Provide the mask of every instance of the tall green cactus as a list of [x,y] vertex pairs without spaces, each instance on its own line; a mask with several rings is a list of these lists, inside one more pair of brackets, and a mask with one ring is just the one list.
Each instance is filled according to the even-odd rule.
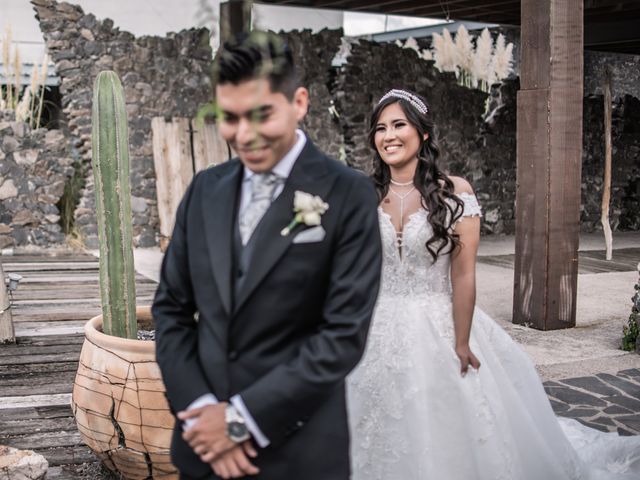
[[135,297],[135,276],[132,243],[132,224],[130,190],[130,168],[128,144],[128,129],[123,89],[117,74],[111,71],[103,71],[98,76],[94,84],[92,119],[92,164],[94,176],[100,251],[100,283],[103,318],[103,330],[106,334],[126,338],[136,338],[137,332]]

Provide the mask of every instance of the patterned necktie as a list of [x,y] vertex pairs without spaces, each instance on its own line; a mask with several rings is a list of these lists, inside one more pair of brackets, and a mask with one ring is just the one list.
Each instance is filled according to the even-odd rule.
[[268,209],[271,203],[275,189],[284,179],[271,172],[259,173],[254,174],[250,177],[251,187],[251,198],[249,203],[240,215],[239,226],[240,233],[243,245],[247,244],[255,228]]

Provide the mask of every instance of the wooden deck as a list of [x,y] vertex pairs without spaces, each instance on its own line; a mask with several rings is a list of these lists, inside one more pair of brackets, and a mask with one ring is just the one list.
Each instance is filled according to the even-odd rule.
[[[50,466],[47,479],[67,480],[108,478],[89,449],[81,442],[69,404],[73,382],[83,339],[83,325],[90,318],[100,313],[100,302],[97,259],[90,255],[73,253],[50,256],[17,255],[2,258],[5,274],[18,273],[24,277],[12,300],[13,316],[17,340],[16,345],[0,345],[0,443],[22,449],[31,449],[45,456]],[[141,305],[150,304],[156,287],[155,282],[137,275],[137,303]]]
[[[613,259],[609,261],[605,259],[605,251],[579,251],[579,274],[636,271],[638,263],[640,262],[640,248],[625,248],[613,250]],[[506,268],[514,269],[514,254],[506,255],[479,256],[477,260],[480,263]]]

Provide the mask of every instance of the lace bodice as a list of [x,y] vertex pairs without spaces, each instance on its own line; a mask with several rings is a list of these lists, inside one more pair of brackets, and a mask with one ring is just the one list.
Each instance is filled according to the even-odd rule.
[[[379,207],[378,211],[383,248],[383,263],[381,295],[406,296],[412,296],[438,293],[451,294],[450,277],[450,255],[441,253],[435,263],[425,246],[426,242],[433,234],[432,228],[427,219],[428,212],[422,209],[412,214],[405,223],[402,235],[402,247],[401,252],[398,247],[397,235],[390,216]],[[474,194],[463,193],[458,196],[464,203],[463,217],[470,216],[481,216],[481,209]]]

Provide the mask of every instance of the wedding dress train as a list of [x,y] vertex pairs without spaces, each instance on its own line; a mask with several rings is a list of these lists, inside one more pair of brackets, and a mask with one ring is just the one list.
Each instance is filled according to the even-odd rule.
[[[583,480],[640,478],[640,437],[620,437],[586,428],[576,421],[556,418],[533,364],[526,353],[485,312],[475,308],[469,346],[481,362],[481,368],[461,378],[459,358],[455,355],[449,255],[441,255],[434,264],[424,245],[431,233],[426,210],[414,213],[404,226],[402,252],[398,250],[395,230],[389,216],[379,208],[379,215],[384,252],[382,285],[363,360],[348,378],[348,402],[351,436],[353,480]],[[474,195],[462,194],[465,216],[480,215],[480,208]]]

